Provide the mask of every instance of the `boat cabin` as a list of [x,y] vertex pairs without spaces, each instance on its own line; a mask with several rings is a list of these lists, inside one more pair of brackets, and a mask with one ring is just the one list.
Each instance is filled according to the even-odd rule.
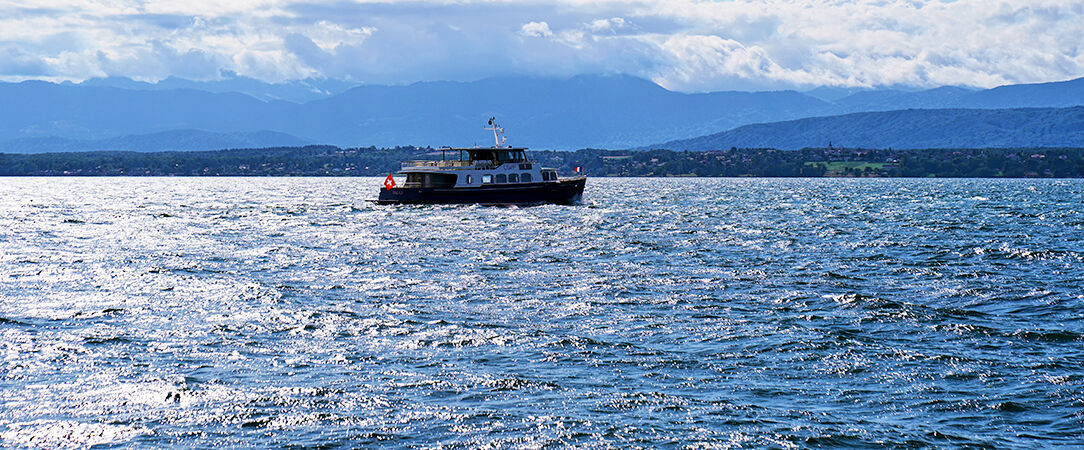
[[[401,172],[407,176],[404,187],[411,188],[446,188],[479,187],[544,182],[555,182],[559,179],[554,169],[543,169],[535,162],[527,159],[524,148],[510,148],[442,148],[441,160],[404,161]],[[448,159],[450,151],[458,154],[458,159]]]
[[[537,162],[526,159],[526,148],[516,148],[505,144],[506,140],[502,138],[503,128],[498,127],[491,117],[488,130],[494,131],[494,146],[487,148],[441,148],[441,160],[408,161],[403,163],[400,172],[407,175],[403,188],[491,188],[514,187],[527,183],[558,182],[557,172],[552,169],[543,169]],[[456,159],[448,159],[450,151],[453,158],[458,154]]]
[[461,149],[468,154],[470,162],[485,161],[489,161],[493,164],[498,165],[509,162],[527,162],[524,149],[517,149],[513,148],[503,149],[479,149],[471,148],[469,149]]

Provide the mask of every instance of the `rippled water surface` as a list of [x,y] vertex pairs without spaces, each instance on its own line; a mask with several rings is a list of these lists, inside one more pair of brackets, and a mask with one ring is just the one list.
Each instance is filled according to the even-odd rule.
[[370,205],[381,179],[0,178],[0,445],[231,446],[335,445],[356,446],[690,446],[986,445],[1000,447],[1072,446],[1084,443],[1084,185],[1080,180],[589,179],[584,205],[507,208],[468,206],[393,207]]

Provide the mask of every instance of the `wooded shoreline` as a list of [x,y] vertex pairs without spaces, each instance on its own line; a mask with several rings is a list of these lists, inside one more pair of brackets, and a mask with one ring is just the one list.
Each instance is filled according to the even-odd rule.
[[[1084,148],[1012,148],[903,150],[898,149],[816,148],[798,150],[746,149],[732,148],[724,150],[697,151],[584,149],[575,151],[528,151],[528,157],[567,176],[578,166],[588,176],[809,177],[833,177],[1084,178]],[[139,152],[91,152],[22,154],[0,153],[0,176],[381,176],[396,172],[402,161],[416,159],[441,159],[441,149],[411,146],[388,148],[342,148],[331,146],[305,146],[207,151]]]

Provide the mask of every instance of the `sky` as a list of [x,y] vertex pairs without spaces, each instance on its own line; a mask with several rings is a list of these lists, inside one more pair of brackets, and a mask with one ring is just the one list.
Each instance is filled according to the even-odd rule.
[[0,0],[0,80],[40,79],[54,81],[120,76],[151,82],[172,76],[197,80],[215,80],[232,73],[271,82],[328,77],[366,84],[404,84],[420,81],[451,80],[466,81],[499,76],[567,77],[584,74],[624,74],[652,80],[668,89],[686,92],[729,90],[806,89],[816,87],[907,87],[968,86],[986,88],[1007,84],[1068,80],[1084,76],[1084,0],[983,1],[979,0],[910,1],[766,0],[701,1],[685,0],[635,1],[619,0],[425,1],[167,0],[162,1]]

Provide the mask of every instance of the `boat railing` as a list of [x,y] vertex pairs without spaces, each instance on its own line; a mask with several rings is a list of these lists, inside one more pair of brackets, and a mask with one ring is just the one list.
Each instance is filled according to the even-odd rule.
[[449,160],[417,160],[401,162],[401,169],[424,167],[452,167],[473,168],[484,169],[496,167],[491,161],[471,161]]
[[402,168],[415,167],[464,167],[472,165],[466,161],[433,160],[416,160],[414,161],[406,161],[402,162]]

